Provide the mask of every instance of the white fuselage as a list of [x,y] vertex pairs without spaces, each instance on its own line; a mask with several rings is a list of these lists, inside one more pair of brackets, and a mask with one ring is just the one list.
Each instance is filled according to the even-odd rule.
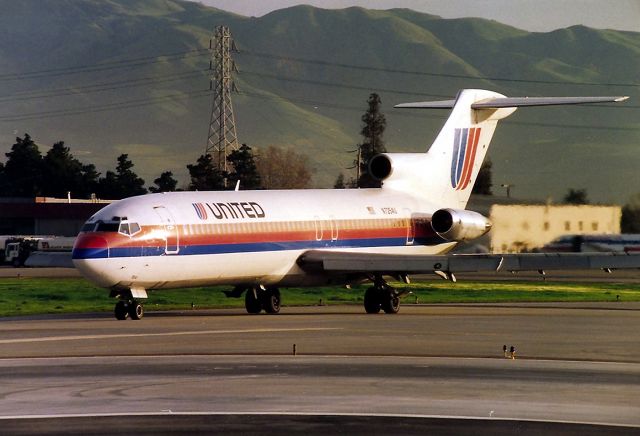
[[433,254],[448,251],[455,243],[446,242],[434,233],[430,226],[430,218],[436,207],[407,194],[385,189],[354,189],[348,190],[181,192],[138,196],[115,202],[94,215],[87,223],[78,237],[73,253],[74,264],[88,278],[102,286],[114,289],[153,289],[222,284],[299,286],[335,283],[335,277],[307,273],[295,263],[301,254],[311,249],[378,253]]

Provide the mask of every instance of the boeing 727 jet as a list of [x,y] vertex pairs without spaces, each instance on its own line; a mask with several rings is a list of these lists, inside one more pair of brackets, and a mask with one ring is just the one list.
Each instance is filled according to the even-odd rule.
[[77,239],[72,254],[74,264],[86,278],[109,290],[112,297],[118,297],[114,315],[119,319],[141,319],[144,311],[140,300],[147,298],[147,291],[194,286],[227,285],[234,288],[228,294],[239,298],[243,293],[248,313],[277,313],[280,309],[280,288],[296,286],[341,285],[366,281],[372,282],[363,297],[366,313],[397,313],[401,295],[387,283],[387,276],[408,281],[408,274],[433,272],[453,281],[455,272],[493,270],[503,271],[591,268],[611,269],[640,267],[640,256],[594,254],[446,255],[457,243],[478,238],[490,230],[491,224],[487,218],[465,208],[498,121],[513,113],[518,107],[611,102],[621,101],[627,97],[575,97],[511,98],[486,90],[464,89],[452,100],[402,104],[399,108],[452,109],[449,118],[428,151],[420,153],[383,153],[370,160],[370,173],[383,183],[382,188],[325,190],[174,192],[131,197],[108,205],[87,221]]

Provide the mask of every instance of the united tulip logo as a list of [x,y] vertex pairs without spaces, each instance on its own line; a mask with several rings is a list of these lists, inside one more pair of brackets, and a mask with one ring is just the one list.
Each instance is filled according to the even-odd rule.
[[192,203],[193,206],[196,212],[198,217],[202,220],[206,220],[207,218],[207,212],[203,204],[201,203]]
[[456,190],[462,190],[466,189],[470,182],[473,170],[481,128],[457,128],[455,131],[451,171],[451,185]]

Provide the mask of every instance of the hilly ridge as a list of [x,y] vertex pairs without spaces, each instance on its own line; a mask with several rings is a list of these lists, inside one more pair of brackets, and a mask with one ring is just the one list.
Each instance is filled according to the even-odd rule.
[[623,202],[640,188],[633,185],[640,162],[640,127],[638,111],[640,92],[640,33],[599,30],[578,26],[547,33],[531,33],[482,18],[449,20],[404,9],[381,11],[358,8],[326,10],[303,6],[276,11],[259,18],[244,17],[189,2],[169,0],[61,0],[54,2],[2,0],[0,51],[0,153],[8,151],[16,136],[28,131],[43,147],[64,139],[78,158],[96,163],[101,171],[114,167],[117,154],[128,152],[148,184],[167,168],[186,181],[186,166],[204,151],[210,111],[207,43],[215,25],[229,25],[240,52],[234,56],[241,73],[235,77],[241,93],[233,97],[240,140],[258,148],[271,144],[296,146],[312,158],[317,186],[329,186],[340,171],[351,164],[360,128],[360,118],[370,91],[381,94],[388,122],[385,136],[389,151],[423,151],[435,136],[448,113],[431,111],[408,112],[391,109],[394,103],[453,97],[459,88],[481,87],[512,95],[632,95],[626,106],[524,109],[499,126],[489,155],[494,164],[494,192],[500,193],[499,183],[515,184],[515,195],[540,199],[551,196],[559,200],[568,188],[587,188],[592,201]]

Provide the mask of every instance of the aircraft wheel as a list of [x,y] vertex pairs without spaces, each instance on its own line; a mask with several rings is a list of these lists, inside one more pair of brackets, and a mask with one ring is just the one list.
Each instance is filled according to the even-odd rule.
[[365,291],[364,302],[364,306],[366,313],[371,314],[375,314],[380,312],[381,306],[380,297],[380,293],[378,289],[374,287],[370,287]]
[[114,312],[115,314],[116,319],[121,320],[125,320],[127,317],[129,313],[128,311],[127,302],[121,300],[116,303]]
[[128,311],[130,316],[132,320],[141,320],[144,315],[144,309],[142,304],[134,300],[129,304]]
[[245,305],[246,311],[250,314],[259,314],[262,308],[260,301],[257,297],[255,288],[248,288],[245,295]]
[[267,313],[271,314],[275,314],[279,313],[280,309],[280,291],[276,288],[267,288],[267,290],[262,293],[261,298],[262,307]]
[[390,292],[388,295],[384,296],[382,303],[382,308],[386,314],[394,314],[398,313],[400,304],[400,300],[398,296],[394,292]]

